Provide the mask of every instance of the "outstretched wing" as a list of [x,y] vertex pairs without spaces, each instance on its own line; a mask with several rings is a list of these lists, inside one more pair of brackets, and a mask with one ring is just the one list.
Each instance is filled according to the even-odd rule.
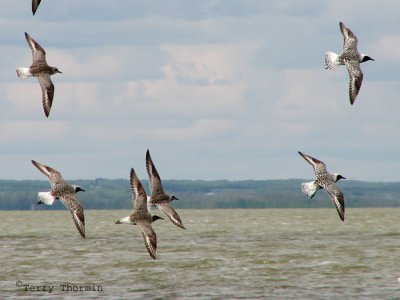
[[183,229],[185,229],[185,228],[178,214],[171,206],[168,202],[163,202],[165,203],[158,203],[156,204],[158,208],[159,209],[169,218],[172,223],[179,227]]
[[41,1],[42,0],[32,0],[32,12],[34,16],[35,14],[37,9]]
[[153,259],[156,259],[157,241],[156,234],[153,229],[150,223],[144,222],[137,222],[137,225],[141,231],[142,235],[144,239],[144,243],[148,252]]
[[39,82],[41,86],[42,94],[42,101],[43,107],[46,117],[48,117],[50,112],[53,100],[54,94],[54,86],[50,78],[50,76],[40,76],[38,77],[37,77]]
[[46,59],[46,55],[45,51],[33,38],[29,36],[29,34],[25,32],[25,37],[30,48],[32,52],[32,61],[33,59],[32,65],[36,66],[43,65],[47,65]]
[[83,238],[85,238],[85,224],[83,207],[81,205],[72,195],[65,195],[67,196],[62,196],[61,195],[60,200],[70,212],[72,216],[77,229]]
[[146,168],[148,173],[150,186],[152,196],[153,195],[158,194],[162,194],[164,193],[160,177],[155,167],[151,158],[149,150],[147,150],[146,155]]
[[362,84],[363,76],[359,63],[354,61],[348,62],[350,61],[345,60],[345,64],[349,74],[349,95],[350,103],[353,105],[360,90]]
[[64,183],[61,173],[54,169],[50,167],[40,163],[33,160],[32,161],[33,165],[40,171],[45,175],[48,177],[51,187],[55,186],[53,185]]
[[341,220],[344,221],[345,206],[343,193],[342,193],[336,185],[334,181],[329,180],[322,183],[321,183],[323,187],[327,192],[332,201],[333,204],[337,210],[338,213]]
[[357,51],[357,45],[358,41],[356,35],[348,28],[341,22],[339,23],[340,29],[344,39],[343,44],[343,52],[346,52],[350,50],[355,51]]
[[132,198],[133,206],[135,210],[142,210],[147,211],[147,196],[144,189],[133,168],[131,170],[130,177],[130,181],[132,194]]
[[326,164],[321,161],[317,159],[298,151],[298,152],[313,168],[316,175],[327,173]]

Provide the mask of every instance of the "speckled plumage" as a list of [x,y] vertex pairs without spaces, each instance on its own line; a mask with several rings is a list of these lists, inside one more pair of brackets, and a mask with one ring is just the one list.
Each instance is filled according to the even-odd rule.
[[345,206],[343,193],[340,190],[336,185],[336,182],[344,177],[340,175],[336,174],[330,174],[327,170],[325,163],[317,159],[303,153],[299,151],[298,153],[313,167],[316,176],[316,180],[306,183],[302,183],[302,191],[308,196],[312,198],[317,191],[322,188],[326,190],[333,203],[336,208],[338,213],[341,220],[344,221]]
[[159,175],[157,171],[151,158],[149,150],[147,150],[146,155],[146,168],[148,173],[151,192],[151,197],[149,203],[151,205],[155,205],[169,218],[172,223],[181,228],[185,229],[185,228],[177,212],[173,208],[170,204],[172,200],[177,200],[178,198],[173,195],[166,194],[163,189],[162,183]]
[[48,177],[51,188],[50,192],[42,192],[38,194],[39,198],[39,204],[44,203],[50,205],[54,202],[52,201],[59,199],[63,204],[70,212],[72,216],[77,229],[83,238],[85,238],[85,228],[84,213],[82,205],[78,201],[75,197],[75,194],[80,191],[85,191],[78,186],[74,185],[70,185],[65,182],[62,177],[61,173],[54,169],[50,167],[40,163],[32,160],[33,165],[41,172]]
[[345,65],[348,71],[349,75],[349,97],[351,105],[353,105],[360,90],[362,84],[363,76],[362,71],[360,67],[360,63],[370,60],[375,60],[367,56],[358,52],[357,47],[358,40],[354,33],[341,22],[340,21],[339,26],[344,39],[343,44],[343,53],[339,55],[333,52],[327,52],[325,56],[325,65],[327,69],[333,69],[340,65]]
[[25,31],[25,37],[29,46],[32,51],[32,64],[29,68],[25,68],[21,67],[16,70],[17,74],[20,79],[24,79],[27,77],[32,76],[37,77],[41,87],[42,93],[42,101],[43,107],[46,117],[48,117],[50,112],[53,100],[54,94],[54,85],[51,80],[50,76],[56,73],[61,73],[56,67],[52,67],[47,64],[46,59],[46,54],[43,48],[32,38]]

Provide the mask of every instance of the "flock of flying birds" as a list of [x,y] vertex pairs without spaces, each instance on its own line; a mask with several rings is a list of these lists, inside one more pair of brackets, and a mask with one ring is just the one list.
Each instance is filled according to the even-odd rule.
[[[152,161],[149,150],[146,151],[146,167],[149,178],[151,196],[147,195],[133,168],[131,170],[130,179],[133,207],[133,213],[129,216],[119,219],[115,224],[130,224],[138,226],[143,236],[146,249],[152,258],[156,260],[157,241],[156,234],[152,227],[152,222],[162,218],[156,215],[150,215],[151,206],[157,206],[169,219],[172,223],[181,228],[185,228],[178,214],[171,205],[171,201],[179,198],[165,193],[162,184],[160,177]],[[75,224],[81,236],[85,239],[85,225],[83,208],[75,196],[78,191],[85,191],[79,186],[67,184],[57,170],[38,162],[32,160],[33,165],[48,177],[51,187],[50,192],[38,192],[39,204],[53,205],[54,200],[60,200],[71,213]],[[334,69],[340,65],[345,65],[349,74],[349,97],[351,105],[353,105],[361,87],[363,76],[360,66],[363,62],[374,59],[357,51],[357,36],[340,21],[339,26],[344,39],[343,46],[343,51],[340,55],[333,52],[327,52],[325,56],[325,63],[326,69]],[[44,50],[29,34],[25,33],[25,37],[32,52],[32,65],[28,68],[21,67],[16,70],[18,76],[21,80],[31,76],[38,78],[42,91],[42,102],[45,115],[49,117],[54,95],[54,86],[51,80],[50,76],[56,73],[61,73],[58,68],[49,66],[46,61],[46,54]],[[330,174],[323,162],[299,151],[298,153],[313,167],[316,179],[310,182],[301,183],[301,191],[312,198],[319,189],[325,189],[337,210],[340,218],[344,222],[345,207],[343,194],[335,183],[344,177],[336,173]],[[41,0],[32,0],[32,13],[35,14]]]
[[[160,210],[169,218],[172,223],[185,230],[182,220],[171,204],[172,200],[178,200],[176,196],[165,193],[162,184],[160,177],[151,158],[149,150],[146,151],[146,168],[148,173],[151,193],[151,196],[147,196],[142,184],[135,173],[134,169],[131,168],[130,179],[133,207],[133,213],[126,217],[119,219],[115,224],[129,224],[138,226],[143,236],[145,245],[151,257],[156,260],[157,239],[155,231],[153,229],[151,223],[162,218],[156,215],[151,215],[150,210],[152,206],[156,206]],[[50,192],[38,192],[39,204],[53,205],[54,200],[60,200],[70,211],[77,229],[83,238],[85,238],[85,224],[83,208],[74,195],[80,191],[84,191],[80,186],[67,184],[63,179],[61,173],[54,169],[41,163],[32,160],[33,165],[40,171],[48,177],[51,187]]]

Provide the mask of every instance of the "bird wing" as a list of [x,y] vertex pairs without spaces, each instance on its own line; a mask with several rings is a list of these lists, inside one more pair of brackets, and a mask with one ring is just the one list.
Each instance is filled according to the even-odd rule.
[[185,229],[185,228],[178,214],[171,206],[168,202],[165,202],[161,203],[157,203],[156,206],[169,218],[172,223],[179,227],[183,229]]
[[46,117],[48,117],[50,112],[53,100],[54,94],[54,85],[51,80],[50,76],[37,76],[38,80],[40,84],[42,92],[42,103],[43,107]]
[[348,71],[349,75],[349,93],[350,103],[353,105],[360,90],[362,84],[363,76],[359,63],[354,61],[350,62],[346,60],[344,62]]
[[32,12],[34,16],[35,14],[37,9],[41,1],[42,0],[32,0]]
[[150,186],[151,192],[152,195],[165,193],[164,192],[160,177],[157,171],[151,158],[149,150],[147,150],[146,155],[146,168],[148,173]]
[[153,229],[150,223],[146,222],[137,222],[137,225],[141,231],[144,241],[144,243],[148,252],[153,259],[157,259],[156,258],[157,240],[155,231]]
[[358,41],[356,35],[348,28],[341,22],[339,23],[340,29],[344,39],[343,44],[343,52],[345,52],[349,50],[356,50],[357,52],[357,45]]
[[32,57],[33,63],[31,64],[35,66],[38,65],[47,65],[46,59],[46,55],[45,51],[33,38],[29,36],[29,34],[25,32],[25,37],[32,52]]
[[61,184],[64,183],[61,173],[54,169],[50,167],[40,163],[33,160],[32,161],[33,165],[40,171],[45,175],[48,177],[51,187],[52,187],[57,184]]
[[337,186],[334,181],[330,180],[324,180],[321,184],[322,186],[327,192],[332,201],[333,204],[336,208],[338,213],[341,220],[344,221],[345,206],[343,193],[340,190]]
[[317,159],[298,151],[298,152],[313,168],[316,175],[327,173],[327,171],[325,163]]
[[70,195],[65,195],[67,196],[62,196],[61,195],[60,200],[64,205],[70,212],[72,216],[77,229],[83,238],[85,238],[85,228],[84,213],[83,208],[82,206],[74,196]]
[[135,210],[142,210],[147,211],[147,196],[144,189],[133,168],[131,170],[130,176],[130,180],[132,196],[132,200],[133,206]]

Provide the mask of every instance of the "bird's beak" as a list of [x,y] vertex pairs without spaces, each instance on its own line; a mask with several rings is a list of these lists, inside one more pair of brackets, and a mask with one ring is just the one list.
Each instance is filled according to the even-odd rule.
[[115,224],[120,224],[122,223],[118,220]]
[[63,73],[62,72],[58,70],[57,72],[59,73]]

